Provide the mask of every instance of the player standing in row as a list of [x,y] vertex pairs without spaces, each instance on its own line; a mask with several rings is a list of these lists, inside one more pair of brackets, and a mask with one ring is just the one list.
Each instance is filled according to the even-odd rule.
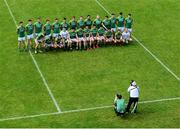
[[17,29],[18,39],[18,50],[20,51],[25,50],[26,45],[25,44],[25,27],[23,26],[23,22],[21,22],[23,21],[19,22],[19,25]]
[[27,49],[30,50],[31,48],[32,43],[34,38],[34,34],[33,36],[34,32],[34,25],[32,24],[32,20],[30,19],[29,18],[28,23],[26,26],[27,42]]
[[[130,37],[131,37],[132,29],[133,19],[131,18],[131,14],[128,14],[128,16],[125,20],[125,27],[128,31],[130,33]],[[130,41],[132,41],[132,38],[130,38]]]
[[38,21],[34,23],[35,38],[38,34],[42,33],[43,23],[42,25],[41,21],[39,17],[37,20]]

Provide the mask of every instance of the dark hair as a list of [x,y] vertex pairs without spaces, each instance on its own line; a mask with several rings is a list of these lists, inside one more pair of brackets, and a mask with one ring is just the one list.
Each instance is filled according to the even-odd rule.
[[113,12],[111,15],[115,15]]
[[108,18],[107,14],[105,17]]
[[122,15],[124,13],[121,12],[118,14]]
[[40,17],[36,18],[40,20],[41,18]]
[[131,80],[130,83],[131,86],[132,84],[134,81],[135,80]]
[[117,98],[120,99],[122,98],[122,95],[118,94],[117,93]]
[[130,12],[128,15],[131,16]]
[[65,20],[66,20],[65,16],[64,19]]
[[90,15],[87,15],[88,18]]
[[23,22],[24,21],[20,21],[19,24],[22,24]]
[[33,20],[29,19],[28,22],[29,20],[29,22]]
[[55,18],[55,20],[58,20],[58,18]]
[[75,18],[75,16],[72,16],[72,18]]

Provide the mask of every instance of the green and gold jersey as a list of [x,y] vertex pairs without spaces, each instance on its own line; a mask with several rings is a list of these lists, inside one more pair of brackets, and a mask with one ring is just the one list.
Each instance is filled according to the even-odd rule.
[[72,39],[76,38],[76,32],[74,31],[69,31],[70,38]]
[[132,26],[133,20],[130,18],[126,18],[125,21],[125,27],[128,28],[132,28]]
[[47,35],[51,34],[51,24],[50,23],[46,23],[44,26],[44,31],[46,36]]
[[120,16],[117,18],[117,26],[120,27],[124,27],[124,21],[125,21],[124,17]]
[[102,22],[100,19],[95,19],[94,22],[94,24],[98,30],[101,26]]
[[90,19],[86,19],[85,22],[85,26],[89,26],[88,27],[90,30],[92,25],[92,20]]
[[116,24],[117,20],[115,17],[110,19],[111,27],[112,28],[116,28]]
[[83,36],[83,30],[82,29],[78,29],[77,31],[76,29],[77,36],[80,38],[84,37]]
[[26,32],[28,36],[29,35],[33,34],[34,30],[34,28],[33,24],[27,24],[25,28],[26,28]]
[[60,33],[60,27],[61,27],[59,22],[54,22],[52,26],[53,28],[53,33],[57,33],[55,34]]
[[76,29],[77,25],[77,22],[74,20],[70,20],[69,25],[71,30],[72,29]]
[[83,31],[86,37],[89,37],[90,35],[90,29],[86,29],[86,27]]
[[109,19],[105,19],[103,22],[104,26],[108,29],[112,28],[111,27],[111,20]]
[[112,32],[109,30],[105,32],[105,36],[108,38],[111,38],[112,36]]
[[62,28],[66,28],[67,31],[69,27],[69,26],[67,22],[62,22],[61,25]]
[[116,39],[120,39],[121,37],[121,32],[119,31],[118,30],[115,34]]
[[91,31],[92,34],[95,38],[97,35],[97,29],[96,28],[92,28]]
[[98,29],[98,32],[99,36],[103,36],[105,32],[104,28],[102,27]]
[[36,22],[35,24],[34,22],[35,33],[41,33],[42,31],[43,24],[40,22]]
[[23,26],[19,26],[17,29],[18,38],[19,37],[25,37],[25,27]]
[[84,21],[82,20],[78,20],[77,25],[78,23],[78,28],[83,28],[84,26]]

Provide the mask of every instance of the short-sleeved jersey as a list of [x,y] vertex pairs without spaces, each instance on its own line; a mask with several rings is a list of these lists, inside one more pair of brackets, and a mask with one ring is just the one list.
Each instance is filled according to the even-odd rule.
[[132,28],[133,19],[131,18],[126,18],[125,21],[125,27],[128,28]]
[[86,37],[89,37],[90,35],[90,29],[86,29],[86,27],[83,31]]
[[46,36],[47,35],[51,34],[51,24],[50,23],[46,23],[44,26],[44,31]]
[[94,22],[94,24],[98,30],[101,26],[102,22],[100,19],[95,19]]
[[82,29],[78,29],[77,31],[76,29],[77,36],[80,38],[84,37],[83,36],[83,30]]
[[35,24],[34,22],[35,33],[41,33],[42,31],[43,24],[40,22],[36,22]]
[[19,26],[17,29],[18,38],[19,37],[25,37],[25,27],[23,26]]
[[78,20],[77,25],[78,23],[78,28],[83,28],[84,26],[84,21],[82,20]]
[[69,27],[69,26],[67,22],[62,22],[61,25],[62,28],[66,28],[67,31]]
[[105,36],[108,38],[111,38],[112,36],[112,32],[109,30],[105,32]]
[[98,29],[98,32],[99,36],[103,36],[105,32],[104,28],[102,27]]
[[70,32],[69,30],[69,34],[71,39],[75,39],[76,37],[76,32],[71,30]]
[[77,22],[74,20],[70,20],[69,25],[71,30],[72,29],[76,29],[77,25]]
[[124,27],[125,18],[121,16],[120,15],[117,19],[117,26],[120,27]]
[[115,17],[110,19],[111,27],[112,28],[116,28],[116,24],[117,20]]
[[53,30],[53,33],[60,33],[60,23],[58,22],[54,22],[52,26]]
[[33,34],[34,30],[34,25],[32,24],[27,24],[25,28],[26,28],[26,32],[28,36],[29,35]]
[[85,26],[89,26],[88,27],[90,30],[92,25],[92,20],[90,19],[86,19],[84,23],[85,23]]
[[118,30],[115,34],[116,39],[120,39],[121,37],[121,32],[119,31]]
[[103,20],[103,23],[106,28],[109,29],[111,28],[111,20],[110,19],[107,19]]
[[91,30],[91,34],[95,37],[97,36],[97,29],[96,28],[92,28]]

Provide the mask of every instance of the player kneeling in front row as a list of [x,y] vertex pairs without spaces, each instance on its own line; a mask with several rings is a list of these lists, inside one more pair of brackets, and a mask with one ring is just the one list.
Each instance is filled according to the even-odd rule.
[[[68,43],[69,41],[70,50],[72,50],[72,46],[77,46],[76,47],[78,46],[78,38],[77,40],[78,37],[77,36],[74,28],[72,28],[70,32],[69,30],[69,38]],[[76,45],[74,45],[74,44],[75,44]]]
[[54,48],[63,48],[64,46],[62,42],[62,39],[60,34],[59,33],[55,39],[53,36],[53,42],[54,40],[53,44]]
[[108,44],[112,44],[114,41],[113,37],[113,33],[112,33],[111,29],[108,29],[105,33],[105,43]]
[[93,26],[93,28],[91,30],[90,36],[91,35],[90,39],[92,42],[93,49],[94,48],[98,48],[99,47],[97,41],[97,36],[98,30],[97,32],[96,26]]
[[122,42],[121,39],[121,33],[119,29],[115,34],[115,38],[114,43],[118,45],[119,44]]
[[53,37],[51,36],[49,37],[45,37],[45,48],[46,50],[54,47],[53,41]]
[[126,29],[124,29],[124,30],[121,37],[122,42],[128,44],[130,40],[130,32]]
[[[35,41],[35,53],[36,55],[38,51],[37,50],[39,49],[44,45],[45,37],[43,33],[40,33],[36,36]],[[40,49],[39,52],[42,52]]]
[[105,33],[105,29],[102,27],[101,26],[98,30],[97,37],[98,44],[103,43],[104,44],[105,43],[105,39],[104,35]]
[[25,27],[23,26],[23,22],[21,22],[23,21],[19,22],[19,27],[17,28],[18,40],[18,47],[19,51],[21,51],[23,47],[24,51],[25,49]]
[[120,94],[116,94],[115,96],[114,103],[114,110],[117,116],[123,116],[125,112],[125,101]]

